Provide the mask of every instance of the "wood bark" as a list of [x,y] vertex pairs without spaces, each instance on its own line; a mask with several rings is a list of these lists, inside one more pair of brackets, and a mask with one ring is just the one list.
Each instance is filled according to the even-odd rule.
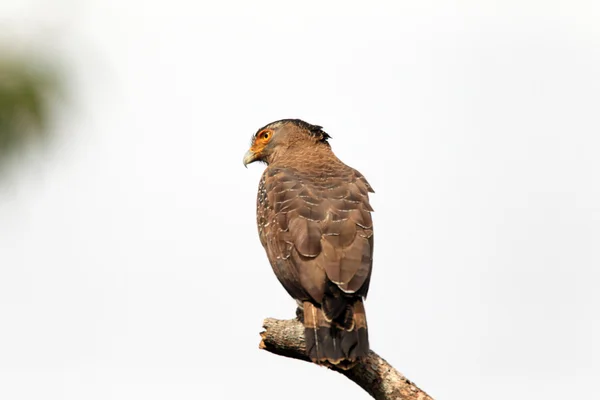
[[[380,400],[433,400],[429,395],[420,389],[375,352],[371,350],[368,356],[360,361],[357,365],[347,371],[335,368],[330,368],[340,373],[361,387],[374,398]],[[262,339],[259,347],[274,354],[310,362],[306,354],[304,338],[304,326],[297,320],[279,320],[271,318],[266,318],[263,323],[264,331],[260,333]]]

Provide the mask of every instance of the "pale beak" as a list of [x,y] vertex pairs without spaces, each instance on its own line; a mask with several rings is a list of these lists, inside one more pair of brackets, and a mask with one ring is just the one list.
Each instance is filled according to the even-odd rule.
[[244,166],[247,168],[247,165],[257,160],[257,156],[252,150],[248,150],[244,156],[243,161]]

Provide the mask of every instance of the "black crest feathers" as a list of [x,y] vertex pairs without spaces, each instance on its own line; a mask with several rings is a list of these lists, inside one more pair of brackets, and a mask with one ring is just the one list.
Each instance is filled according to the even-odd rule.
[[323,132],[322,126],[310,124],[302,120],[298,119],[283,119],[281,120],[275,121],[261,128],[257,131],[257,135],[261,131],[270,127],[274,125],[279,125],[289,123],[294,125],[309,132],[310,135],[317,138],[322,142],[327,143],[327,140],[332,137],[324,131]]
[[298,119],[290,119],[288,120],[283,120],[283,121],[291,123],[299,127],[308,131],[311,135],[315,137],[320,138],[321,141],[325,142],[332,137],[322,130],[322,126],[310,124],[302,120]]

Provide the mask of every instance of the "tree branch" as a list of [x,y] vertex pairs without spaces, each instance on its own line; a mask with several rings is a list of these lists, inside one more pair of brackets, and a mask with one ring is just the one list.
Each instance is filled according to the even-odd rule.
[[[380,400],[434,400],[405,377],[371,349],[368,356],[362,360],[355,366],[347,371],[335,368],[331,368],[356,383],[374,398]],[[266,318],[263,323],[264,330],[261,334],[262,341],[258,347],[274,354],[310,362],[306,354],[303,325],[297,320],[279,320],[271,318]]]

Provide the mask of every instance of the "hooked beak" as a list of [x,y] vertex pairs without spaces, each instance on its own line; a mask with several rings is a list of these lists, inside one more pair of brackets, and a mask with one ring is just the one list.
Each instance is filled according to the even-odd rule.
[[244,166],[247,168],[247,165],[257,160],[257,155],[252,150],[248,150],[244,156],[243,161]]

